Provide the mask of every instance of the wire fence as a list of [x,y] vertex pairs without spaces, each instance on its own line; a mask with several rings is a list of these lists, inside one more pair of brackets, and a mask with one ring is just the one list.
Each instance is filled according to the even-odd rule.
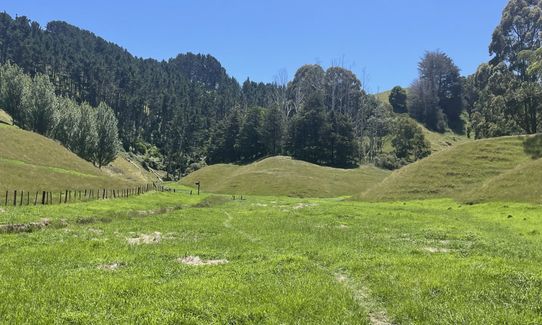
[[142,185],[133,187],[117,189],[95,189],[75,190],[53,191],[38,191],[8,190],[0,194],[4,197],[0,197],[0,206],[10,206],[15,207],[19,206],[65,204],[79,202],[86,202],[96,200],[101,200],[122,198],[126,198],[141,195],[150,191],[171,192],[176,192],[176,190],[164,186],[160,184],[152,183]]

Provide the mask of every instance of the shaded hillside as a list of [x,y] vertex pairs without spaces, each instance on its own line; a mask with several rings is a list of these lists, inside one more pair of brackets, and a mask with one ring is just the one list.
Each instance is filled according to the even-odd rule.
[[[474,141],[461,144],[434,154],[429,157],[394,172],[382,182],[362,194],[358,195],[358,198],[368,200],[382,200],[389,201],[448,197],[465,200],[470,200],[475,197],[470,193],[475,193],[478,188],[495,177],[512,170],[522,163],[530,162],[531,158],[524,153],[522,144],[524,137],[503,137],[498,138]],[[519,189],[525,185],[519,180],[514,183],[515,188]]]
[[355,169],[340,169],[320,166],[301,161],[294,160],[288,157],[279,156],[270,158],[248,165],[243,166],[220,164],[208,166],[189,175],[181,180],[182,184],[193,186],[195,182],[199,180],[204,191],[209,192],[232,194],[270,195],[279,195],[299,197],[334,197],[353,194],[374,185],[382,180],[390,172],[370,166],[366,166]]

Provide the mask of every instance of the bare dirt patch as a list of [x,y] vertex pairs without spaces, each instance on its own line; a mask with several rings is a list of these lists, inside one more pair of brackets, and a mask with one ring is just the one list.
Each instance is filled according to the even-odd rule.
[[179,258],[178,257],[177,262],[187,265],[195,266],[208,265],[216,265],[227,264],[229,260],[223,259],[202,259],[198,256],[185,256],[187,257]]
[[108,271],[114,271],[120,268],[120,267],[124,266],[124,263],[114,262],[114,263],[98,265],[97,269]]
[[451,251],[451,250],[447,248],[431,247],[424,247],[423,250],[432,253],[450,253]]
[[309,207],[319,206],[317,205],[319,204],[311,203],[299,203],[293,206],[294,211],[295,210],[302,209]]
[[142,234],[137,237],[132,237],[127,239],[128,244],[132,245],[151,244],[157,244],[161,242],[162,238],[162,236],[160,232],[155,232],[151,234]]
[[354,298],[358,303],[360,305],[369,310],[368,316],[370,324],[375,325],[391,325],[392,323],[389,318],[385,310],[379,306],[372,300],[371,295],[368,288],[355,283],[347,274],[341,273],[335,273],[335,280],[339,283],[345,287],[352,293]]

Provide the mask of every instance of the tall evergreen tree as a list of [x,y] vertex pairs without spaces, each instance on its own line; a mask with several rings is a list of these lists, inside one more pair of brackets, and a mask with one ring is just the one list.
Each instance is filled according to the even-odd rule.
[[266,147],[266,153],[272,155],[276,155],[281,153],[282,149],[284,129],[284,121],[283,116],[280,110],[276,106],[271,108],[266,111],[262,128],[262,134],[264,143]]
[[240,129],[237,140],[236,147],[242,161],[252,161],[265,155],[265,146],[262,134],[262,108],[250,108],[248,112],[243,124]]

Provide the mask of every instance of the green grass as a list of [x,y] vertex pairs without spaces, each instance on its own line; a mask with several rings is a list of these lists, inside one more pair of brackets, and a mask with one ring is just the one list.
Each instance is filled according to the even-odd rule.
[[[492,179],[509,172],[525,163],[532,161],[523,151],[523,137],[503,137],[462,143],[447,150],[444,150],[394,172],[383,181],[356,198],[373,201],[389,201],[434,198],[453,198],[458,200],[477,201],[484,199],[478,195],[481,187],[485,184],[492,184]],[[504,200],[521,199],[521,194],[526,188],[530,172],[525,172],[523,178],[509,178],[505,186],[509,186],[509,191],[518,193],[514,195],[498,195],[499,188],[488,186],[484,189],[485,193],[494,192],[493,196],[488,194],[485,196]],[[540,203],[540,197],[532,201],[526,197],[522,201]],[[533,181],[531,188],[535,186]]]
[[0,176],[0,191],[13,190],[36,191],[44,190],[51,191],[59,191],[70,189],[123,188],[149,182],[141,171],[129,163],[121,156],[110,166],[102,169],[98,169],[90,163],[80,158],[58,143],[52,140],[32,132],[22,130],[16,127],[0,124]]
[[354,194],[368,188],[381,181],[390,172],[370,166],[365,166],[355,169],[343,169],[323,167],[286,157],[280,156],[269,158],[244,166],[221,164],[208,166],[189,175],[181,180],[182,184],[192,186],[199,180],[203,190],[215,193],[263,195],[279,195],[297,197],[334,197]]
[[[0,224],[29,222],[49,218],[51,226],[28,233],[0,233],[0,322],[5,323],[95,323],[290,324],[363,324],[380,320],[401,324],[534,324],[542,322],[540,299],[542,292],[542,209],[538,205],[499,203],[462,206],[448,199],[387,203],[350,202],[333,199],[300,199],[280,197],[251,197],[234,201],[228,196],[199,196],[176,193],[149,193],[140,197],[68,205],[9,209],[0,215]],[[187,256],[198,256],[204,259],[227,259],[228,264],[200,266],[184,265],[176,260]],[[160,232],[161,241],[149,244],[129,245],[129,238]],[[114,270],[100,268],[113,263],[120,266]],[[205,205],[202,200],[215,203]]]

